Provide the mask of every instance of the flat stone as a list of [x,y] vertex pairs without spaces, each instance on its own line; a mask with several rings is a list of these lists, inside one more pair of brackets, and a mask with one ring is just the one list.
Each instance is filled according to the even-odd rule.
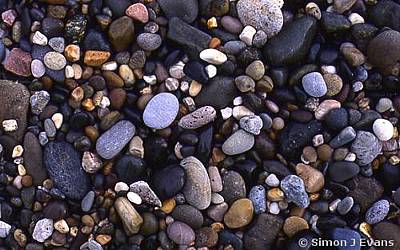
[[89,178],[81,167],[81,160],[78,152],[67,142],[49,142],[46,146],[44,152],[44,163],[50,177],[53,181],[56,187],[60,189],[68,198],[75,199],[82,199],[89,190],[90,184]]
[[195,239],[195,234],[193,230],[186,224],[182,222],[176,221],[169,225],[168,224],[167,231],[168,237],[177,244],[180,245],[188,245],[192,243]]
[[245,131],[240,129],[229,137],[223,144],[222,146],[222,150],[225,154],[230,155],[235,155],[243,153],[251,149],[254,145],[255,140],[253,135]]
[[231,206],[227,212],[224,217],[224,222],[227,226],[229,228],[234,229],[242,227],[248,225],[252,221],[254,210],[253,205],[251,200],[244,198],[242,199],[236,200]]
[[149,16],[148,11],[145,5],[141,3],[136,3],[131,5],[126,9],[125,14],[133,19],[142,23],[147,23],[149,20]]
[[313,97],[320,97],[324,96],[327,92],[327,87],[323,77],[322,76],[319,72],[312,72],[303,76],[302,81],[302,85],[307,94],[308,94]]
[[102,158],[107,159],[111,159],[121,152],[123,148],[127,145],[134,135],[136,130],[135,126],[130,122],[126,120],[123,120],[117,123],[104,133],[99,138],[96,143],[96,151]]
[[10,72],[16,75],[20,76],[29,77],[31,74],[30,67],[32,59],[31,54],[22,50],[23,49],[17,48],[13,48],[10,53],[6,58],[4,63],[3,64],[5,69]]
[[376,202],[370,207],[366,213],[365,218],[367,223],[370,224],[375,224],[380,222],[385,219],[386,216],[388,215],[390,207],[389,201],[384,199]]
[[305,186],[303,180],[299,177],[295,175],[287,175],[281,182],[280,186],[281,188],[288,200],[293,202],[298,206],[302,208],[305,208],[309,206],[310,202],[310,200],[307,193],[306,194]]
[[43,242],[51,236],[53,232],[53,221],[54,220],[45,218],[40,220],[36,223],[34,230],[32,234],[33,239],[39,242]]
[[239,0],[236,6],[239,18],[244,25],[249,25],[262,30],[266,33],[269,38],[275,35],[282,29],[283,23],[283,16],[282,12],[279,7],[276,3],[272,1],[262,0]]
[[123,226],[127,235],[132,235],[138,233],[140,227],[143,222],[143,220],[139,213],[138,213],[130,202],[129,200],[124,197],[121,197],[117,198],[114,204],[116,210],[118,214],[121,219]]
[[46,170],[43,165],[42,153],[42,149],[37,138],[33,133],[27,132],[25,135],[23,144],[24,148],[23,159],[24,157],[24,166],[27,172],[32,178],[34,185],[42,185],[43,181],[47,178],[47,174]]
[[186,179],[185,184],[183,189],[183,193],[187,202],[188,203],[193,206],[200,210],[204,210],[210,205],[211,201],[211,187],[210,180],[208,176],[207,172],[203,164],[199,160],[192,156],[191,156],[182,160],[180,164],[184,169],[186,174]]
[[272,38],[267,42],[264,48],[264,54],[268,62],[274,65],[282,65],[293,64],[297,63],[303,59],[308,52],[317,29],[317,22],[315,18],[309,16],[305,16],[295,20],[282,29],[282,31]]
[[196,18],[198,14],[198,1],[194,0],[161,0],[158,2],[162,10],[166,16],[166,17],[170,19],[174,17],[180,18],[182,20],[188,23],[192,23]]
[[370,163],[378,156],[382,149],[382,145],[380,141],[371,133],[366,131],[358,131],[357,134],[356,138],[353,142],[351,146],[351,151],[356,154],[357,158],[357,162],[362,166],[366,165]]
[[171,125],[175,119],[178,113],[179,107],[179,102],[177,98],[173,94],[169,93],[160,93],[153,97],[148,103],[143,113],[143,118],[144,122],[148,127],[156,129],[163,129]]
[[211,122],[215,119],[216,115],[216,111],[213,107],[209,106],[205,106],[196,110],[189,114],[182,117],[179,122],[178,125],[185,129],[196,129],[201,127]]
[[23,85],[19,83],[6,80],[0,80],[0,93],[2,93],[0,96],[0,106],[2,107],[0,110],[0,122],[12,119],[16,120],[18,127],[15,131],[6,132],[3,130],[3,126],[0,126],[1,131],[18,141],[22,141],[27,124],[27,117],[29,106],[29,102],[30,94],[27,88]]

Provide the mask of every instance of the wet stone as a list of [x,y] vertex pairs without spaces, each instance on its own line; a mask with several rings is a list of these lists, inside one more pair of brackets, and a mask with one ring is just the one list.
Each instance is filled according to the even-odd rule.
[[97,140],[96,147],[96,151],[102,158],[107,159],[111,159],[121,152],[122,150],[132,138],[135,133],[135,126],[129,121],[124,120],[117,123],[112,127],[100,136],[101,137]]
[[[218,76],[209,81],[208,85],[204,86],[199,94],[195,99],[195,103],[200,106],[204,106],[208,105],[212,106],[216,109],[220,109],[224,108],[229,105],[238,94],[233,78],[227,77],[222,77]],[[221,98],[213,98],[218,95]]]

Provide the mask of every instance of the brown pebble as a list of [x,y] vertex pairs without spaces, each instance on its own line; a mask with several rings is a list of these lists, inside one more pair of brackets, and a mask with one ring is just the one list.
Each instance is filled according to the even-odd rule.
[[75,62],[79,61],[80,57],[80,48],[79,46],[74,44],[70,44],[65,47],[64,54],[66,58],[69,62]]
[[176,202],[175,199],[171,198],[172,199],[168,199],[162,202],[162,204],[161,211],[162,211],[167,214],[171,213],[175,207],[176,206]]
[[24,175],[22,178],[21,182],[24,187],[31,187],[33,183],[33,180],[31,176],[29,175]]
[[124,86],[124,82],[122,78],[117,74],[111,71],[106,71],[102,73],[105,79],[106,79],[107,85],[110,88],[121,88]]
[[323,174],[318,170],[310,166],[305,164],[300,163],[296,165],[296,172],[304,182],[306,189],[307,192],[312,193],[320,191],[324,186],[325,182]]
[[118,110],[122,108],[125,102],[126,98],[126,92],[124,89],[120,88],[115,88],[117,89],[114,89],[110,92],[109,97],[111,105],[111,108],[116,109]]
[[236,200],[231,206],[227,212],[224,217],[224,222],[227,226],[229,228],[233,229],[242,227],[247,225],[252,221],[254,210],[253,205],[251,200],[245,198],[241,198],[243,199]]
[[140,215],[135,209],[132,205],[129,200],[123,197],[118,197],[120,198],[117,198],[114,205],[118,214],[120,217],[123,224],[125,230],[128,235],[130,235],[138,233],[140,227],[143,222],[143,220]]
[[317,151],[318,157],[323,161],[327,161],[332,157],[333,149],[327,144],[323,144],[319,146],[318,145]]
[[343,86],[343,81],[339,75],[335,74],[327,74],[323,75],[324,80],[327,86],[327,91],[326,95],[330,97],[333,96],[337,95],[341,90]]
[[309,228],[307,221],[300,217],[295,216],[291,216],[286,219],[283,226],[283,230],[288,237],[293,237],[296,233]]
[[269,190],[268,189],[267,195],[267,199],[271,201],[282,201],[284,199],[284,195],[283,191],[279,188],[273,188]]
[[108,60],[108,59],[111,55],[111,53],[106,51],[96,51],[90,50],[85,52],[84,63],[89,66],[96,67],[100,66]]

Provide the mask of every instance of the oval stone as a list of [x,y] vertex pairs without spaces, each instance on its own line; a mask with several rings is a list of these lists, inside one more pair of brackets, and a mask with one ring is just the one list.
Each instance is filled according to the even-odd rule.
[[47,67],[52,70],[59,70],[63,69],[66,65],[66,58],[61,54],[57,52],[51,51],[52,52],[48,52],[44,57],[44,63],[46,66]]
[[111,159],[117,155],[126,145],[130,141],[134,135],[136,130],[134,125],[130,122],[126,120],[122,120],[117,123],[104,133],[100,137],[97,141],[96,146],[97,153],[104,159]]
[[176,221],[168,226],[167,231],[169,238],[177,244],[182,245],[188,245],[192,242],[193,242],[195,238],[195,234],[193,230],[186,224],[182,222]]
[[160,93],[155,96],[150,100],[145,109],[143,114],[143,118],[145,125],[151,128],[156,129],[163,129],[167,127],[172,124],[176,117],[178,113],[179,107],[179,102],[177,98],[173,94],[169,93]]
[[191,156],[181,160],[180,165],[184,168],[186,175],[186,179],[185,184],[183,189],[183,193],[186,199],[186,202],[200,210],[206,209],[210,205],[211,201],[211,184],[206,170],[202,163],[196,158]]
[[186,129],[196,129],[201,127],[209,123],[214,120],[216,116],[216,112],[214,108],[210,106],[204,106],[187,115],[183,116],[180,120],[178,124],[183,128]]
[[241,129],[240,129],[229,137],[223,144],[222,147],[223,152],[228,155],[235,155],[243,153],[249,150],[253,147],[255,141],[253,135]]

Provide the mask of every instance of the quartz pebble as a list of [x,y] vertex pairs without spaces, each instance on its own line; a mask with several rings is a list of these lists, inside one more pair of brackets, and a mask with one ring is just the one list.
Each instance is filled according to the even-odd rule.
[[220,65],[227,61],[227,56],[223,53],[215,49],[206,49],[202,51],[201,50],[199,57],[203,60],[209,63],[216,65]]
[[43,242],[51,236],[53,232],[53,221],[54,220],[45,218],[40,220],[36,223],[34,230],[32,234],[33,239],[39,242]]
[[63,70],[66,65],[66,59],[61,53],[55,52],[48,52],[44,57],[44,63],[46,66],[47,67],[52,70]]
[[393,136],[394,132],[394,130],[393,126],[391,122],[385,119],[378,119],[374,121],[373,126],[373,131],[377,138],[382,141],[386,141],[390,140]]
[[257,32],[255,28],[251,26],[245,26],[243,30],[239,36],[240,40],[241,40],[246,44],[249,46],[253,45],[252,44],[253,38],[256,33]]
[[175,119],[178,113],[179,105],[178,99],[172,94],[168,93],[160,93],[153,97],[146,106],[146,107],[143,113],[143,118],[144,122],[148,127],[156,129],[162,129],[168,127]]

